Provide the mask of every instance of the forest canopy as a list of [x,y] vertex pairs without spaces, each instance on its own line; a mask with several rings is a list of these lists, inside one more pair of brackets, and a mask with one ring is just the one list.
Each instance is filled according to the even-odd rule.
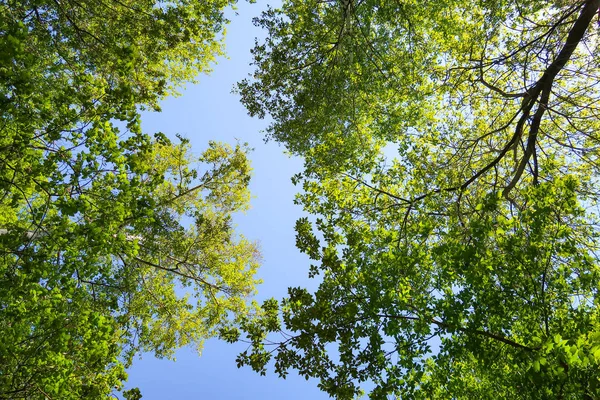
[[264,373],[274,359],[274,369],[284,378],[291,369],[308,378],[318,378],[320,388],[336,398],[352,399],[366,387],[371,398],[597,398],[600,394],[600,348],[598,242],[599,73],[598,0],[574,1],[487,0],[477,1],[286,0],[280,9],[270,8],[254,21],[268,35],[254,47],[254,73],[237,87],[250,115],[273,118],[266,135],[305,160],[305,170],[293,178],[301,190],[295,201],[312,215],[296,223],[297,247],[314,261],[309,273],[321,282],[315,293],[300,287],[290,288],[287,299],[265,303],[263,318],[247,323],[242,334],[254,343],[237,361]]
[[305,162],[303,171],[292,178],[299,191],[295,201],[308,215],[296,221],[296,247],[312,260],[307,272],[319,283],[316,290],[292,286],[286,299],[267,299],[259,309],[252,301],[260,257],[257,245],[235,232],[234,214],[248,209],[251,170],[246,143],[230,145],[211,140],[199,155],[185,137],[143,131],[140,123],[145,110],[160,111],[160,102],[209,69],[223,52],[224,10],[236,0],[7,0],[0,5],[0,398],[15,399],[140,399],[139,389],[122,392],[132,358],[143,352],[170,358],[183,345],[201,346],[205,338],[250,342],[236,362],[264,374],[272,368],[283,378],[292,371],[317,380],[321,389],[336,399],[352,399],[366,392],[371,398],[460,399],[592,399],[600,397],[599,198],[600,157],[599,58],[600,0],[422,0],[284,0],[280,8],[269,7],[255,22],[265,33],[252,51],[254,72],[235,89],[250,115],[271,121],[265,135]]
[[[0,399],[89,399],[112,398],[122,388],[132,356],[149,351],[160,357],[171,357],[175,349],[188,344],[200,348],[204,339],[232,326],[251,309],[250,298],[257,282],[254,277],[259,259],[257,246],[235,233],[231,214],[248,209],[250,169],[247,146],[210,142],[201,154],[195,154],[186,138],[169,138],[161,132],[150,134],[141,130],[141,110],[158,110],[160,101],[200,73],[208,72],[216,56],[222,54],[223,10],[235,2],[227,0],[190,1],[134,0],[10,0],[0,5]],[[137,388],[124,394],[129,400],[141,397]]]

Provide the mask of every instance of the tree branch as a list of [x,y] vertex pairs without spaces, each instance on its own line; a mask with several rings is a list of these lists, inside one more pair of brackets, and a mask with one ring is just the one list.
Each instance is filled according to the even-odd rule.
[[541,96],[538,107],[531,123],[530,131],[528,137],[526,149],[522,159],[512,179],[506,188],[504,189],[503,194],[505,198],[520,179],[530,158],[534,154],[537,140],[537,136],[543,115],[548,107],[548,102],[554,80],[558,74],[570,59],[574,51],[583,38],[586,31],[596,13],[600,7],[600,0],[587,0],[584,5],[582,11],[569,32],[567,38],[563,47],[556,58],[545,71],[531,91],[527,100],[531,108],[541,92]]
[[[434,318],[429,318],[427,321],[447,330],[453,330],[465,333],[471,333],[483,336],[510,345],[510,346],[532,352],[538,349],[532,348],[519,343],[505,337],[504,336],[487,331],[453,326],[442,321],[439,321]],[[379,314],[375,316],[381,318],[400,319],[417,321],[424,320],[420,317],[406,316],[383,314]]]

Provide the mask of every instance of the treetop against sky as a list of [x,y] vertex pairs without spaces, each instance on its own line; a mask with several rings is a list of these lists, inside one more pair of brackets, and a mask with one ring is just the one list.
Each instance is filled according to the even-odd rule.
[[[222,362],[210,357],[210,348],[230,354],[230,368],[243,365],[293,380],[289,387],[270,379],[268,385],[301,396],[315,386],[334,398],[351,399],[363,393],[373,398],[599,398],[600,328],[598,321],[598,73],[598,16],[600,1],[468,1],[290,0],[273,6],[240,4],[240,17],[226,10],[236,2],[132,0],[106,1],[37,0],[8,2],[0,6],[0,111],[2,115],[0,186],[0,398],[135,398],[165,395],[155,383],[172,379],[170,395],[191,396],[197,386],[220,399],[262,395],[246,370],[221,374],[248,383],[244,394],[219,379],[207,379]],[[169,359],[183,346],[200,347],[209,338],[206,359],[213,360],[185,385],[135,360],[142,352]],[[246,9],[259,13],[250,70],[243,56],[251,47]],[[222,37],[228,14],[232,16],[229,61],[213,62],[224,53]],[[203,77],[178,99],[172,95],[211,69],[215,77]],[[262,144],[259,129],[282,148]],[[296,375],[311,380],[300,387]],[[128,369],[132,383],[124,387]],[[228,91],[237,80],[234,97]]]

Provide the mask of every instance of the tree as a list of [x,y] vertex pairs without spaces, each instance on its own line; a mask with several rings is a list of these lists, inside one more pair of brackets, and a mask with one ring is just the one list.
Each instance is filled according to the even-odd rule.
[[303,1],[287,0],[280,9],[269,9],[255,23],[267,30],[267,38],[253,49],[255,74],[238,85],[242,100],[251,115],[274,118],[266,134],[305,159],[305,171],[293,178],[303,188],[296,201],[314,216],[297,221],[297,247],[315,261],[309,272],[321,280],[317,292],[293,287],[279,306],[273,299],[265,304],[262,317],[246,321],[243,331],[253,344],[237,361],[264,373],[274,354],[275,370],[283,377],[293,368],[306,377],[318,378],[322,389],[338,399],[350,399],[367,387],[372,398],[598,398],[600,353],[598,241],[599,111],[598,27],[595,21],[600,1],[383,1],[375,0]]
[[[149,350],[160,357],[171,357],[176,348],[187,345],[201,346],[204,339],[232,326],[251,309],[249,301],[257,282],[253,277],[259,257],[256,246],[234,232],[231,218],[234,213],[248,208],[250,169],[246,145],[229,146],[212,141],[199,156],[193,154],[186,139],[173,142],[160,132],[152,136],[140,130],[140,111],[159,108],[157,102],[201,72],[208,72],[211,63],[220,52],[224,8],[234,2],[228,0],[194,1],[124,0],[114,1],[34,0],[5,2],[0,8],[0,107],[1,118],[0,155],[0,398],[105,399],[121,387],[133,355]],[[139,398],[139,391],[130,391],[127,398]]]

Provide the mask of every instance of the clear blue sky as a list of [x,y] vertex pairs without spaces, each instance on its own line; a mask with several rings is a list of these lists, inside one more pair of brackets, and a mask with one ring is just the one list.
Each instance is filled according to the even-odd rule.
[[[251,188],[253,196],[252,207],[248,214],[237,217],[238,231],[247,237],[260,242],[264,262],[258,274],[265,281],[259,288],[258,300],[273,297],[280,298],[286,295],[288,286],[314,287],[315,283],[307,279],[309,261],[295,247],[294,223],[302,211],[292,203],[297,189],[290,182],[291,175],[302,170],[302,161],[285,156],[284,149],[273,143],[264,144],[262,131],[266,126],[266,122],[250,118],[236,96],[231,91],[235,83],[247,76],[251,69],[249,65],[254,38],[263,34],[251,24],[252,17],[257,16],[266,4],[249,4],[244,1],[238,4],[238,16],[229,11],[231,22],[227,29],[226,49],[229,59],[220,59],[210,76],[201,76],[199,85],[190,85],[180,97],[167,99],[162,105],[162,113],[146,114],[143,119],[144,130],[151,133],[161,131],[173,137],[177,132],[190,139],[194,150],[200,153],[210,139],[234,143],[236,139],[247,142],[255,149],[251,156],[254,173]],[[135,361],[129,372],[128,387],[140,387],[144,400],[190,399],[324,399],[329,397],[318,390],[316,380],[306,381],[292,371],[285,381],[270,371],[265,378],[246,367],[238,370],[235,363],[236,354],[245,349],[245,345],[231,345],[215,340],[206,341],[201,358],[191,349],[182,349],[176,353],[176,362],[155,359],[150,353]]]

